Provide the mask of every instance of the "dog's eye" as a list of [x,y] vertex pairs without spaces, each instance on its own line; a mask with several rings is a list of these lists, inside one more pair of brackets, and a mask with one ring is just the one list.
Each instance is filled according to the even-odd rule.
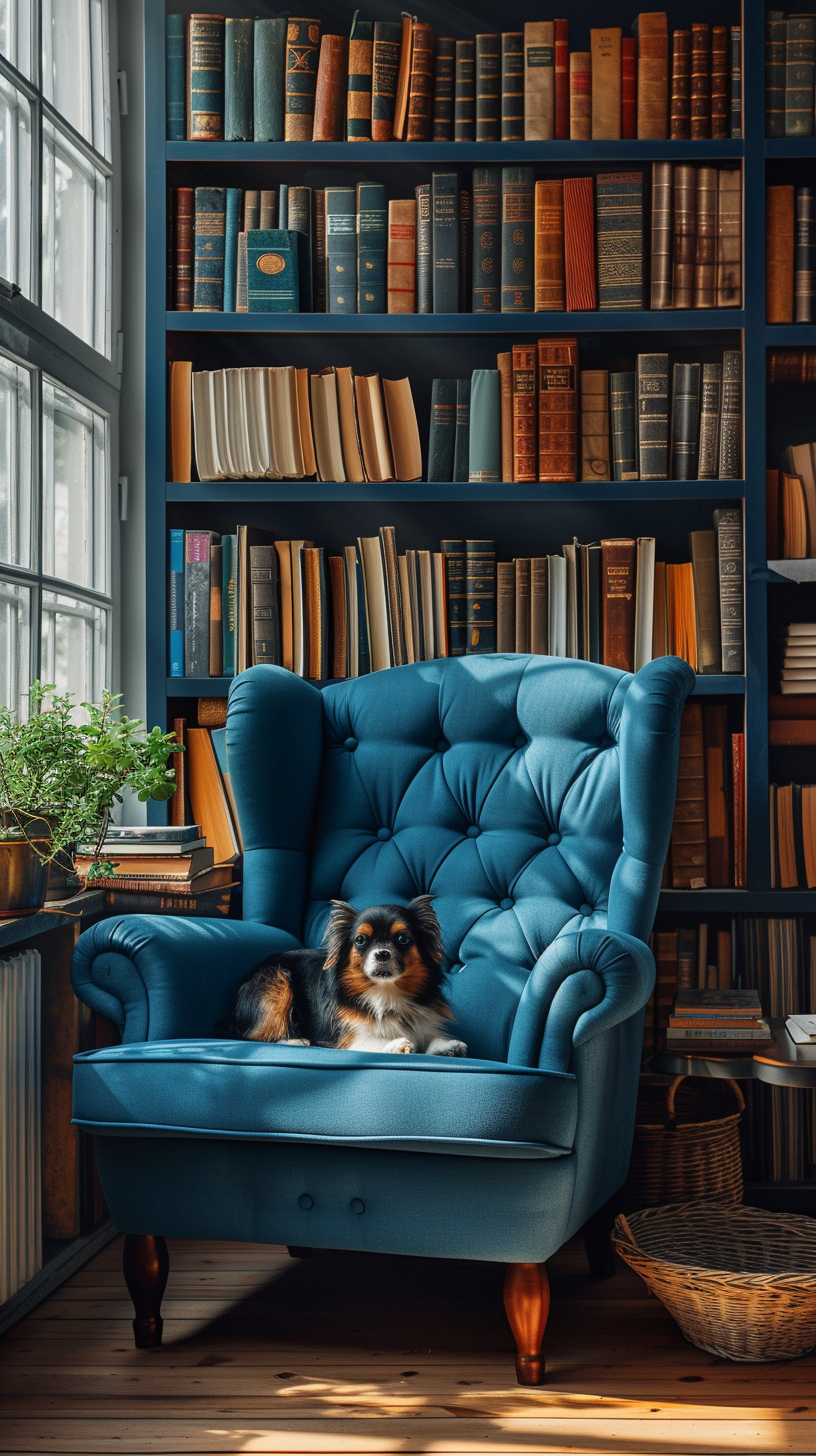
[[405,948],[411,944],[411,937],[405,933],[397,934],[396,942],[401,948]]
[[367,936],[360,934],[354,937],[354,945],[360,948],[364,947],[367,943]]

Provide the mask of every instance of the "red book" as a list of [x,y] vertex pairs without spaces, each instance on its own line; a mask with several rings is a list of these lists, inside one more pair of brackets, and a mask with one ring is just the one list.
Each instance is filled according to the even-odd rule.
[[555,140],[570,140],[569,109],[569,50],[568,19],[555,19],[554,24],[554,80]]
[[621,42],[622,50],[621,73],[622,139],[636,139],[637,134],[636,115],[637,75],[637,40],[633,37],[624,37]]
[[745,808],[744,733],[732,734],[733,801],[734,819],[734,884],[736,888],[744,888],[746,879]]
[[194,189],[190,187],[181,187],[176,189],[175,206],[175,267],[174,308],[178,311],[192,311],[193,301],[194,199]]
[[594,310],[597,306],[595,275],[594,177],[564,178],[564,218],[566,311]]

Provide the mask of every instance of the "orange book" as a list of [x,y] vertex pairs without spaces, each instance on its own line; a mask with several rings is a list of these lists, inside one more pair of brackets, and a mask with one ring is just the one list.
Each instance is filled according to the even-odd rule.
[[208,846],[213,849],[216,864],[232,863],[240,856],[240,846],[233,822],[228,799],[217,761],[209,729],[187,728],[187,762],[188,790],[194,822],[200,824]]
[[415,313],[416,257],[416,198],[390,201],[388,207],[387,286],[387,310],[389,314]]
[[173,361],[170,366],[170,421],[172,482],[185,483],[191,481],[192,463],[192,361]]
[[692,563],[666,563],[669,653],[687,661],[693,670],[697,672],[697,634],[693,571]]

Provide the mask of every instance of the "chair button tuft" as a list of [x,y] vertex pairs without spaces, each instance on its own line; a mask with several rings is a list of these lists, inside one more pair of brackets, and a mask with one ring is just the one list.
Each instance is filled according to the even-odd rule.
[[511,898],[504,898],[500,903],[500,908],[503,910],[508,910],[513,908],[514,902]]
[[586,917],[592,915],[594,912],[594,907],[585,901],[580,907],[579,912],[582,916]]
[[547,842],[549,846],[557,846],[561,841],[561,837],[560,833],[553,831],[548,837]]
[[470,825],[467,829],[466,833],[468,838],[477,838],[481,833],[480,828],[476,825]]
[[392,831],[388,827],[383,827],[378,830],[377,835],[378,840],[383,841],[387,841],[391,839],[392,835]]
[[518,734],[514,739],[514,745],[519,748],[526,746],[528,740],[526,734]]
[[442,753],[446,752],[450,747],[449,742],[444,738],[440,738],[436,746],[437,752]]
[[313,1206],[313,1197],[307,1193],[305,1193],[300,1195],[298,1202],[299,1207],[304,1210],[310,1210]]
[[358,745],[358,741],[355,737],[351,736],[345,740],[344,747],[350,752],[355,751]]
[[352,1212],[359,1215],[365,1212],[365,1204],[363,1200],[355,1196],[350,1203],[350,1208]]

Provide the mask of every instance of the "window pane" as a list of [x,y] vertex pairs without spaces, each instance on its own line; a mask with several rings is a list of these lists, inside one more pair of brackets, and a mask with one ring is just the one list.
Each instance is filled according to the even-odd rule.
[[41,680],[55,683],[59,693],[72,692],[76,702],[100,700],[102,691],[106,685],[108,614],[106,610],[62,594],[43,592],[42,603]]
[[110,158],[110,117],[108,71],[107,8],[104,0],[43,0],[42,9],[43,93],[63,117],[103,155]]
[[18,285],[25,296],[30,297],[31,160],[30,111],[28,100],[0,75],[0,276]]
[[0,560],[10,564],[27,567],[31,566],[31,405],[29,372],[0,353]]
[[100,352],[109,354],[107,307],[108,289],[108,219],[109,191],[107,181],[60,132],[44,120],[43,129],[43,228],[42,251],[42,307],[53,317]]
[[31,77],[31,36],[30,29],[31,9],[30,0],[0,0],[0,53],[20,71],[26,76]]
[[0,701],[26,718],[28,701],[30,650],[30,589],[4,580],[0,580]]
[[104,592],[108,592],[107,432],[105,418],[44,377],[43,382],[43,486],[42,569],[44,574]]

